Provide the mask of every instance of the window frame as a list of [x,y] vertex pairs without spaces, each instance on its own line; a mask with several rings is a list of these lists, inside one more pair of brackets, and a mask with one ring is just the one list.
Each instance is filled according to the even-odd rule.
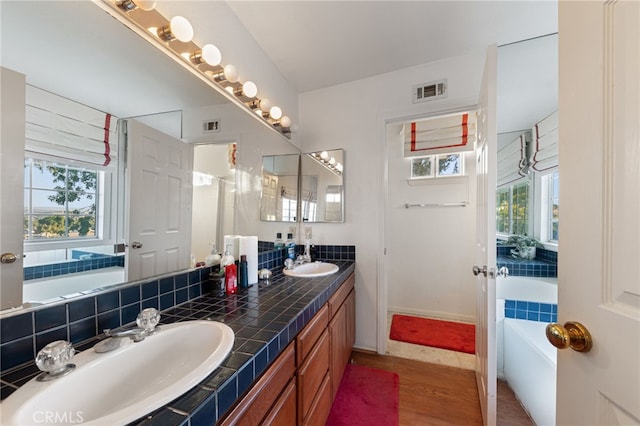
[[[98,179],[95,197],[96,211],[96,236],[79,238],[59,238],[48,240],[23,240],[23,249],[25,253],[31,253],[41,251],[78,248],[111,245],[115,243],[116,222],[116,208],[117,204],[115,197],[117,190],[114,184],[117,172],[117,166],[113,165],[104,167],[71,159],[30,152],[25,152],[23,161],[30,159],[55,163],[74,168],[83,168],[98,171]],[[23,188],[27,189],[27,183],[23,181]]]
[[[409,180],[413,180],[415,181],[429,179],[458,178],[457,177],[466,176],[465,163],[465,152],[448,152],[446,153],[434,154],[430,155],[410,157],[409,158],[410,175]],[[456,174],[441,174],[439,164],[440,159],[451,155],[457,155],[460,162],[460,171]],[[423,160],[425,159],[429,159],[431,166],[430,175],[414,176],[414,161],[419,160]]]
[[523,178],[496,188],[496,228],[498,228],[498,219],[497,208],[498,192],[508,189],[508,195],[507,199],[509,200],[508,210],[509,214],[507,219],[509,228],[507,232],[496,232],[498,238],[506,240],[512,235],[516,235],[513,231],[513,227],[514,221],[512,216],[513,210],[512,204],[514,187],[524,184],[528,184],[527,209],[527,224],[526,235],[534,235],[534,223],[533,225],[535,206],[535,185],[532,179],[528,177],[523,177]]

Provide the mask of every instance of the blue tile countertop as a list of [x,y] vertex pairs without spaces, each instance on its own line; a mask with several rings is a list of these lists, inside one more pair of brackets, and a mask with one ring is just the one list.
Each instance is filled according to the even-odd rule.
[[[318,278],[296,278],[283,275],[280,268],[275,269],[269,286],[255,285],[235,295],[225,296],[205,295],[161,312],[161,323],[166,324],[181,321],[208,319],[223,322],[234,330],[235,340],[232,351],[224,362],[197,386],[172,402],[133,423],[137,425],[210,425],[220,419],[251,386],[303,328],[335,291],[355,270],[355,261],[331,261],[341,267],[336,274]],[[39,372],[32,363],[2,378],[16,387],[25,383]],[[79,351],[91,348],[98,340],[93,339],[75,347]]]

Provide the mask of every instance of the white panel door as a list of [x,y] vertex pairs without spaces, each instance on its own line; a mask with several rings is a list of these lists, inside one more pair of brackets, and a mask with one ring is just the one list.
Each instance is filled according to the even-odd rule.
[[586,354],[567,349],[558,351],[557,425],[640,425],[640,58],[640,1],[599,1],[587,2],[559,1],[559,132],[560,192],[561,196],[559,242],[558,322],[579,321],[591,332],[594,348]]
[[190,266],[190,255],[193,151],[192,146],[133,120],[127,120],[127,168],[128,220],[127,281],[137,280],[186,268]]
[[25,76],[16,72],[0,67],[0,94],[1,98],[0,115],[0,176],[0,253],[5,255],[5,262],[15,259],[10,263],[0,263],[0,309],[4,309],[22,305],[23,260],[22,256],[24,239],[23,228],[24,202],[24,180],[25,98]]
[[477,290],[476,353],[476,379],[482,411],[484,426],[496,425],[497,360],[496,327],[496,282],[495,278],[496,260],[496,226],[495,203],[497,164],[496,92],[497,47],[492,45],[488,47],[479,100],[478,119],[478,142],[476,150],[477,198],[476,263],[475,268]]

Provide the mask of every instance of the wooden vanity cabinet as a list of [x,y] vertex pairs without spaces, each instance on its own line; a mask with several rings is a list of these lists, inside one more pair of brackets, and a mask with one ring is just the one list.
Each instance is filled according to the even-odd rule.
[[326,303],[316,315],[299,334],[296,339],[297,361],[298,359],[297,374],[298,398],[298,425],[308,424],[313,411],[313,417],[317,420],[326,420],[329,411],[321,412],[318,408],[317,400],[322,397],[320,391],[324,382],[329,381],[330,351],[330,342],[327,327],[329,322],[328,307]]
[[338,389],[345,369],[351,357],[351,353],[355,342],[355,300],[354,277],[353,273],[335,294],[328,300],[329,311],[333,313],[328,329],[330,337],[330,355],[331,395],[333,400],[335,397]]
[[[220,424],[225,426],[236,425],[254,426],[264,424],[293,425],[296,420],[296,386],[294,377],[295,373],[295,346],[292,342],[275,361],[272,365],[234,408],[231,412]],[[271,423],[273,419],[278,419],[283,422]]]
[[355,337],[355,305],[354,274],[351,275],[322,307],[258,381],[220,423],[222,425],[271,425],[286,426],[301,425],[320,426],[325,425],[345,368],[350,359]]

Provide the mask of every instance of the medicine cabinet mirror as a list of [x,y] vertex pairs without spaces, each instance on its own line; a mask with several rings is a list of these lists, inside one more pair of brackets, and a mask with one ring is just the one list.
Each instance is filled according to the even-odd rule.
[[297,155],[263,156],[261,210],[260,219],[264,221],[297,222],[313,223],[318,222],[344,222],[344,184],[343,180],[344,166],[344,150],[339,149],[324,151],[319,151]]

